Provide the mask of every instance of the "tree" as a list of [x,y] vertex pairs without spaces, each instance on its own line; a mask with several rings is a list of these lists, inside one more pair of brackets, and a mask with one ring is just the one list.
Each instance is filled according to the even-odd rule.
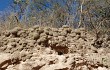
[[[15,6],[13,6],[20,9],[18,10],[17,8],[18,12],[17,10],[18,15],[23,17],[26,23],[26,21],[28,21],[32,20],[35,23],[36,20],[37,23],[40,18],[41,23],[40,21],[41,25],[43,23],[49,23],[53,25],[54,27],[54,25],[58,25],[58,27],[62,26],[63,25],[68,23],[66,22],[70,22],[69,21],[72,16],[74,18],[70,20],[74,22],[78,22],[78,28],[81,27],[87,28],[88,27],[90,29],[95,29],[103,27],[109,27],[110,27],[110,25],[108,26],[108,23],[107,25],[107,26],[105,24],[101,24],[107,22],[107,24],[109,20],[110,14],[109,16],[110,7],[109,9],[110,5],[110,1],[108,0],[15,0],[14,3]],[[35,21],[31,19],[33,19],[37,18],[36,19]],[[76,10],[77,8],[77,12]],[[32,23],[31,21],[30,23]],[[47,20],[49,21],[46,21]]]

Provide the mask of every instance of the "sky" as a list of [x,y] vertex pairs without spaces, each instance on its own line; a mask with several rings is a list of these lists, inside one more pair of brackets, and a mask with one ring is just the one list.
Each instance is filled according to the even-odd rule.
[[0,11],[3,11],[8,8],[8,5],[9,7],[12,2],[12,0],[0,0]]

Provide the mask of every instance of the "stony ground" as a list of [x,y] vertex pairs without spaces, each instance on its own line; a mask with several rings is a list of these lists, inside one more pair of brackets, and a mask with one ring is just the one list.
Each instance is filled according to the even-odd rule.
[[37,26],[32,27],[28,29],[24,29],[19,27],[15,27],[14,29],[1,32],[0,35],[0,70],[110,70],[110,39],[108,36],[104,36],[98,39],[94,36],[90,34],[84,29],[83,28],[77,29],[72,29],[65,25],[61,28],[60,28],[40,27],[36,25]]

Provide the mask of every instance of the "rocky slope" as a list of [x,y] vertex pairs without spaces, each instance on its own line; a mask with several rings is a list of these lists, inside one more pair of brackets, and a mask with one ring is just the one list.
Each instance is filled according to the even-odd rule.
[[110,38],[107,36],[106,35],[98,39],[87,32],[84,28],[76,29],[72,29],[65,25],[61,28],[60,28],[41,27],[37,26],[32,27],[28,29],[25,29],[18,27],[13,28],[15,29],[4,31],[1,33],[0,34],[0,70],[110,70]]

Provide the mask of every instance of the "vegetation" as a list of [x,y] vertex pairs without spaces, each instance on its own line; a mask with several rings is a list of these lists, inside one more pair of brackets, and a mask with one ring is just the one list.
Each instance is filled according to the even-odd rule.
[[[6,14],[4,15],[9,17],[4,17],[4,22],[2,18],[1,23],[3,26],[4,24],[2,23],[7,23],[11,26],[9,27],[12,28],[16,26],[14,25],[20,25],[32,26],[37,24],[38,25],[43,26],[60,27],[63,25],[68,25],[75,28],[79,28],[82,27],[92,31],[93,30],[97,35],[99,32],[103,32],[109,34],[110,25],[109,20],[110,22],[110,13],[109,15],[110,9],[110,1],[108,0],[13,0],[13,3],[10,8],[11,8],[11,12],[5,13]],[[6,27],[7,25],[4,27]]]

